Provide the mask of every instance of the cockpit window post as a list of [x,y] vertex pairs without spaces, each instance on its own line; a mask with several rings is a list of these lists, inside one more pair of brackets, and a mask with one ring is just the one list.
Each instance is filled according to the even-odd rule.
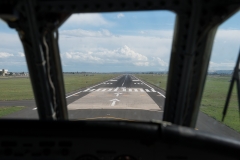
[[223,122],[226,115],[228,107],[232,92],[234,84],[235,81],[237,85],[238,104],[239,110],[239,115],[240,113],[240,81],[239,72],[240,56],[240,49],[239,52],[236,64],[233,72],[232,75],[231,83],[230,84],[229,89],[226,100],[223,112],[222,120]]

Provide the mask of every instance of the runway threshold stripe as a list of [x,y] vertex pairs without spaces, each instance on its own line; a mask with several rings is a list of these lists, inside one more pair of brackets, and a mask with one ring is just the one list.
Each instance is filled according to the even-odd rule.
[[[91,88],[93,88],[100,85],[105,83],[109,81],[104,81],[106,82],[103,82],[88,88],[87,90],[93,91],[96,90]],[[71,95],[65,97],[67,98],[71,97],[77,94],[83,92],[81,91],[78,92]],[[120,77],[119,75],[117,78]],[[114,79],[114,81],[115,81],[115,80]],[[116,79],[116,81],[117,81],[117,80]],[[86,91],[86,90],[85,89],[85,91]]]

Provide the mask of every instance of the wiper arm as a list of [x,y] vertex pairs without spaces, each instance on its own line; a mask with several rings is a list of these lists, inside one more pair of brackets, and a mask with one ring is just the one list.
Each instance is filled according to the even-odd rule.
[[232,91],[234,84],[235,80],[236,81],[237,87],[238,103],[239,111],[240,114],[240,85],[239,72],[240,56],[240,49],[239,51],[238,58],[233,72],[231,81],[227,97],[224,108],[223,113],[222,120],[223,122],[226,115],[230,99]]

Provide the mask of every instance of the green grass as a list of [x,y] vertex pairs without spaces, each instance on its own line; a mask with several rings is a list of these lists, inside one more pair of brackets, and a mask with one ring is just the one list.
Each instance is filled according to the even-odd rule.
[[[224,107],[230,83],[229,80],[232,78],[229,76],[208,76],[207,79],[202,99],[200,110],[206,114],[212,117],[221,122],[222,118],[223,107]],[[238,103],[237,96],[236,87],[234,87],[230,101],[228,111],[223,123],[228,126],[239,132],[240,132],[240,120],[238,108]]]
[[[208,76],[206,81],[203,95],[200,110],[201,111],[217,120],[221,122],[222,118],[222,113],[229,87],[230,83],[229,80],[232,78],[229,76]],[[240,121],[237,96],[236,87],[234,87],[226,117],[223,123],[228,126],[239,132],[240,132]],[[156,75],[143,74],[141,75],[135,75],[138,77],[143,80],[155,85],[165,90],[166,90],[167,79],[166,75],[162,76]]]
[[[32,89],[29,78],[0,78],[0,101],[17,100],[25,100],[34,99]],[[66,92],[67,93],[71,92],[80,88],[84,88],[101,82],[117,76],[119,75],[114,74],[95,74],[92,76],[85,76],[81,74],[74,74],[70,75],[64,75],[65,88]]]
[[166,90],[167,80],[167,75],[165,74],[161,75],[149,74],[140,74],[138,75],[134,75],[136,76],[142,80],[143,80],[154,85],[163,89]]
[[68,94],[70,92],[76,90],[80,88],[83,88],[97,84],[104,81],[108,80],[117,76],[119,75],[113,74],[97,74],[93,76],[74,75],[64,75],[65,89]]
[[25,107],[22,106],[13,106],[9,107],[0,107],[0,117],[2,117],[10,114],[21,110]]
[[0,99],[1,101],[10,100],[18,100],[29,99],[33,99],[33,94],[29,78],[1,78],[0,81]]

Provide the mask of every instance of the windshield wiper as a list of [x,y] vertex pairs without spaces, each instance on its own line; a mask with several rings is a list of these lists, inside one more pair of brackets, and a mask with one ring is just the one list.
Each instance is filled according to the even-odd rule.
[[[235,80],[236,81],[237,87],[238,103],[239,111],[240,111],[240,85],[239,72],[240,56],[240,49],[239,51],[238,58],[233,72],[231,81],[227,97],[224,108],[223,113],[222,120],[223,122],[226,115],[230,99],[232,91],[234,84]],[[240,112],[238,113],[240,114]]]

